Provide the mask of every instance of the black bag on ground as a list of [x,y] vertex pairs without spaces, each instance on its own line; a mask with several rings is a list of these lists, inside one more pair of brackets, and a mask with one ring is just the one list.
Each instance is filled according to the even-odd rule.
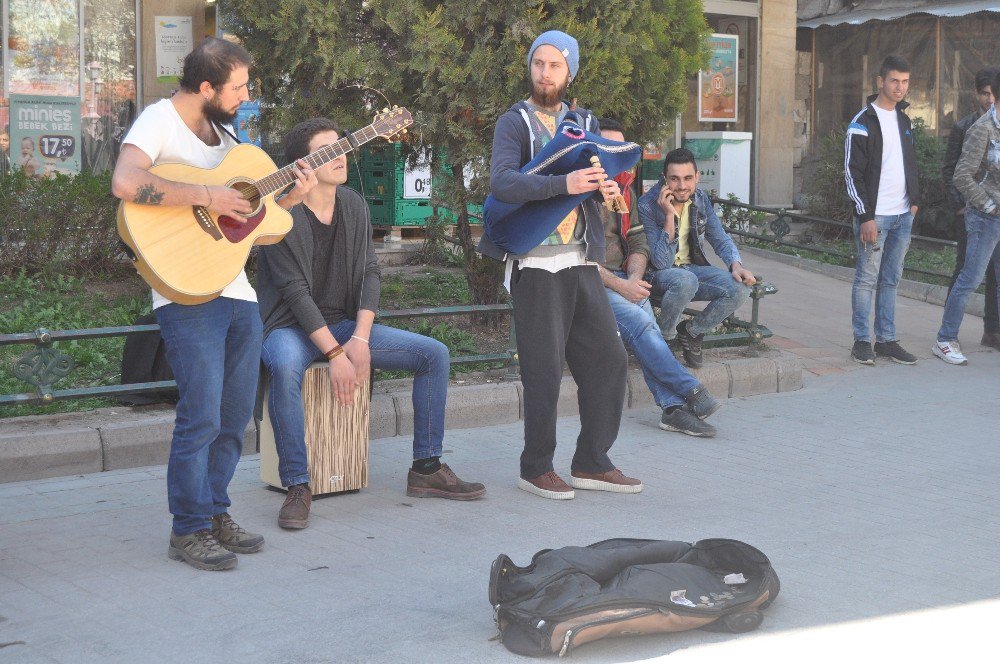
[[708,539],[692,544],[686,542],[632,539],[611,539],[583,547],[569,547],[539,551],[527,567],[517,567],[506,554],[499,556],[492,566],[489,593],[500,640],[511,651],[521,655],[538,656],[556,653],[563,655],[582,644],[608,637],[673,632],[699,628],[715,631],[743,632],[755,630],[763,620],[761,612],[776,598],[781,585],[766,555],[740,540]]
[[[123,385],[137,383],[168,381],[175,380],[167,359],[164,342],[158,330],[149,332],[134,332],[126,335],[122,358],[121,381]],[[123,395],[119,399],[123,405],[132,406],[165,403],[175,404],[179,397],[176,387],[156,391]],[[135,321],[135,325],[147,325],[156,324],[155,315],[151,313],[140,317]]]

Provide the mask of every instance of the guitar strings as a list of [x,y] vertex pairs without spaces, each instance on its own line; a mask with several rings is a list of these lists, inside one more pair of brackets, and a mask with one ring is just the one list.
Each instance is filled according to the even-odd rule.
[[[290,164],[252,184],[257,197],[264,197],[293,183],[296,179],[293,170],[294,164]],[[332,144],[323,147],[303,158],[310,167],[314,169],[350,151],[350,140],[345,137]],[[361,138],[362,143],[370,141],[378,135],[373,126],[370,125],[356,132]]]

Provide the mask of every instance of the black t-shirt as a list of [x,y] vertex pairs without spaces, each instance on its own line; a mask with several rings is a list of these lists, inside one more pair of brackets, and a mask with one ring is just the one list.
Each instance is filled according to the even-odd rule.
[[339,206],[335,209],[332,224],[323,224],[307,206],[302,205],[309,220],[314,239],[313,250],[313,280],[311,296],[327,324],[333,325],[349,317],[344,309],[348,294],[346,288],[349,281],[345,251],[346,245],[344,225]]

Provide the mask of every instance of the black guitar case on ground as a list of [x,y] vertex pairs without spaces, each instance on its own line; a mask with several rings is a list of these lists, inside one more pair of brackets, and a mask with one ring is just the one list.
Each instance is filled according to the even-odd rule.
[[585,643],[607,637],[672,632],[701,628],[716,631],[743,632],[755,630],[762,621],[761,611],[772,603],[781,585],[766,555],[740,540],[708,539],[692,544],[687,542],[614,538],[584,547],[569,547],[539,551],[527,567],[517,567],[506,554],[499,556],[492,566],[489,593],[501,642],[511,651],[521,655],[538,656],[557,653],[561,656]]

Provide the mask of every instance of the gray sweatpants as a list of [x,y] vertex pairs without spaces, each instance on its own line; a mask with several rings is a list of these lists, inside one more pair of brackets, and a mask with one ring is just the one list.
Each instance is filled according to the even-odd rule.
[[600,474],[615,468],[607,454],[618,434],[625,395],[627,371],[627,354],[617,331],[615,320],[596,266],[588,265],[567,268],[555,273],[532,268],[514,270],[510,280],[524,402],[524,449],[521,456],[521,478],[532,479],[553,470],[553,457],[556,446],[557,407],[564,363],[568,365],[577,386],[581,426],[571,470]]

